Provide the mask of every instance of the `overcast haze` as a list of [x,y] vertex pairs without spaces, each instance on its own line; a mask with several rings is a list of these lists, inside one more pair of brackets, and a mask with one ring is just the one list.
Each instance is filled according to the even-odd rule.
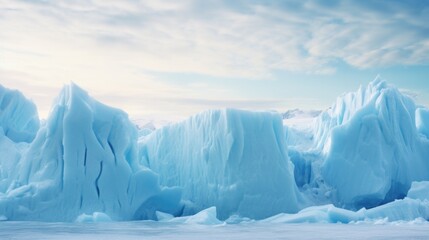
[[206,109],[229,107],[258,110],[274,110],[283,111],[290,108],[321,109],[328,108],[338,95],[347,91],[354,91],[360,84],[366,84],[378,75],[415,97],[420,104],[429,105],[429,1],[201,1],[107,1],[103,0],[57,1],[0,1],[0,83],[9,88],[18,89],[37,103],[41,117],[46,117],[53,100],[63,86],[72,81],[79,85],[100,101],[127,111],[132,117],[158,120],[179,119]]

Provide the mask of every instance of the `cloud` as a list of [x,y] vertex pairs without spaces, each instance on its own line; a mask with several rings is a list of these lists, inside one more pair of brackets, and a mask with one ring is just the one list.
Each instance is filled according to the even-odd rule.
[[[418,8],[406,3],[370,1],[365,4],[348,1],[304,1],[293,1],[289,5],[264,4],[258,1],[238,1],[234,5],[221,1],[207,1],[204,6],[196,1],[164,1],[160,2],[148,1],[43,1],[44,5],[25,2],[2,4],[2,12],[7,12],[2,28],[14,21],[18,21],[16,29],[6,32],[3,36],[11,33],[18,38],[23,38],[27,31],[18,31],[37,25],[38,31],[54,32],[58,35],[67,35],[71,42],[63,44],[71,48],[75,38],[87,37],[84,47],[97,51],[113,53],[127,51],[127,59],[131,62],[141,62],[143,68],[159,71],[188,72],[221,76],[235,76],[251,78],[268,78],[273,70],[281,70],[314,73],[332,73],[335,69],[335,62],[340,60],[359,68],[367,68],[400,64],[425,64],[429,63],[428,46],[429,29],[426,23],[429,8],[424,4]],[[10,11],[4,9],[16,9]]]
[[399,89],[400,92],[405,95],[413,99],[413,100],[417,100],[421,94],[420,92],[413,90],[401,88],[402,89]]
[[[1,81],[13,71],[32,85],[49,86],[46,91],[53,91],[72,80],[98,96],[116,95],[128,95],[114,92],[118,89],[137,98],[154,101],[153,106],[144,106],[155,110],[164,103],[155,99],[175,99],[181,104],[189,103],[188,99],[207,105],[224,105],[215,100],[220,98],[233,99],[227,104],[245,106],[239,101],[235,101],[234,94],[223,89],[210,90],[188,85],[170,85],[151,73],[189,73],[203,76],[254,79],[273,79],[277,70],[315,75],[336,73],[339,62],[361,69],[402,65],[429,65],[429,7],[426,1],[252,1],[196,1],[192,0],[176,1],[134,1],[87,0],[69,1],[65,0],[13,1],[0,0],[0,73]],[[31,88],[16,81],[7,82],[30,93]],[[278,104],[268,101],[264,106]],[[248,106],[256,106],[249,101]],[[130,110],[139,106],[129,106]]]

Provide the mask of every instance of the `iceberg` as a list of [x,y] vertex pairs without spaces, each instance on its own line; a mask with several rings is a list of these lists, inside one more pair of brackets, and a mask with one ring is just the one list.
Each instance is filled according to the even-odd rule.
[[161,184],[168,187],[177,186],[183,188],[183,198],[190,201],[185,210],[190,214],[212,206],[216,206],[218,217],[225,219],[233,214],[256,219],[261,219],[282,212],[297,212],[306,201],[300,194],[296,186],[293,175],[293,165],[289,159],[287,153],[281,116],[277,113],[265,112],[251,112],[239,110],[227,109],[207,111],[196,115],[182,122],[166,126],[157,130],[140,142],[140,153],[141,163],[159,174]]
[[0,221],[32,220],[36,221],[95,222],[110,221],[155,220],[163,222],[217,225],[264,219],[262,222],[298,223],[309,222],[347,223],[385,219],[391,221],[429,219],[429,160],[429,109],[415,104],[413,100],[382,80],[376,79],[366,87],[340,96],[331,108],[322,112],[294,110],[281,114],[274,112],[253,112],[233,109],[211,110],[197,114],[183,121],[158,128],[149,123],[138,129],[125,112],[100,103],[75,84],[66,85],[55,101],[48,119],[41,124],[34,104],[17,91],[0,87]]
[[[120,110],[109,107],[93,99],[84,91],[74,84],[65,87],[59,96],[46,123],[37,133],[36,137],[26,148],[24,152],[19,151],[19,146],[14,146],[13,142],[0,138],[3,147],[12,147],[6,152],[13,160],[2,158],[2,165],[7,167],[7,175],[2,174],[2,187],[0,197],[0,214],[12,220],[73,221],[82,214],[92,215],[97,212],[102,213],[114,220],[130,220],[149,217],[159,210],[173,214],[180,210],[180,193],[177,189],[162,188],[158,183],[158,175],[152,171],[140,165],[138,161],[137,130],[134,124],[129,121],[127,114]],[[162,198],[168,196],[168,200],[158,204],[149,204],[153,198]]]
[[429,180],[429,142],[426,136],[427,128],[429,123],[428,110],[421,106],[417,106],[412,99],[402,93],[395,87],[388,84],[379,78],[375,78],[366,88],[361,87],[355,92],[347,93],[339,97],[332,107],[324,111],[309,124],[307,128],[290,125],[285,126],[289,155],[295,166],[295,180],[302,191],[312,199],[315,205],[323,203],[332,203],[338,207],[354,210],[362,208],[372,208],[405,197],[413,181]]
[[429,162],[427,158],[429,154],[429,144],[419,136],[416,126],[416,105],[412,99],[402,94],[397,88],[390,86],[384,81],[376,79],[365,90],[361,88],[355,93],[347,94],[337,100],[336,104],[328,111],[323,113],[319,119],[323,129],[319,129],[318,133],[328,131],[324,150],[326,155],[322,168],[322,175],[327,184],[334,188],[333,197],[337,205],[353,209],[364,207],[372,207],[401,198],[405,196],[413,181],[429,180]]

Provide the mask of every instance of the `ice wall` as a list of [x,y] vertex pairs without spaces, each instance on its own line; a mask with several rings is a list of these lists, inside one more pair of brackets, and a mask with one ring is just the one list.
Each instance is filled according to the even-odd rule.
[[[7,182],[11,185],[2,187],[0,197],[0,214],[11,220],[27,220],[72,221],[82,214],[91,214],[95,212],[100,212],[106,214],[114,220],[148,219],[154,216],[156,210],[174,213],[179,209],[180,195],[180,189],[162,189],[158,184],[158,176],[150,170],[145,168],[138,163],[137,132],[135,125],[128,120],[127,114],[120,110],[109,107],[94,100],[84,91],[72,83],[65,87],[57,99],[50,116],[22,157],[15,157],[15,167],[9,167]],[[156,202],[152,199],[161,199],[162,203]]]
[[293,178],[293,166],[288,158],[284,138],[281,116],[277,113],[261,112],[252,112],[237,110],[228,109],[224,110],[208,111],[196,115],[183,122],[167,126],[157,130],[141,142],[141,162],[159,174],[161,184],[168,186],[179,186],[183,188],[183,198],[192,201],[191,207],[195,212],[211,206],[216,206],[219,219],[224,219],[233,214],[258,219],[282,212],[296,212],[303,201],[300,197]]
[[333,188],[332,199],[337,206],[355,209],[362,207],[373,207],[405,196],[412,181],[429,180],[429,144],[418,132],[425,135],[427,120],[425,116],[425,110],[418,110],[417,122],[419,126],[417,131],[416,124],[416,106],[413,100],[403,94],[396,88],[377,78],[368,85],[367,89],[361,88],[355,93],[346,94],[338,98],[337,102],[329,110],[322,113],[318,119],[315,132],[316,145],[322,150],[323,163],[321,168],[323,177],[327,184]]

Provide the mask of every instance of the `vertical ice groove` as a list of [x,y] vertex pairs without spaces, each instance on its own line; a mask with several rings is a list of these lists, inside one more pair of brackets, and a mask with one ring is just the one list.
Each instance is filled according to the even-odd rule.
[[111,140],[107,140],[107,142],[109,146],[111,152],[114,159],[114,162],[116,166],[117,164],[117,157],[113,146],[111,142],[109,141]]
[[64,175],[65,168],[64,170],[65,166],[64,150],[64,146],[62,141],[61,143],[61,147],[60,156],[61,162],[61,166],[60,170],[61,170],[60,176],[61,182],[60,181],[61,191],[63,191],[64,190],[65,180],[66,182],[65,177],[65,173]]
[[84,162],[85,172],[86,172],[87,158],[87,153],[88,149],[86,145],[85,146],[84,158]]
[[98,198],[100,199],[100,193],[99,182],[101,175],[103,171],[103,161],[100,161],[99,170],[99,172],[96,178],[95,182],[95,186]]
[[82,209],[83,203],[83,197],[81,194],[80,197],[79,209]]
[[94,134],[98,144],[102,149],[104,149],[104,145],[103,145],[99,135],[97,133],[95,129],[93,127],[92,131],[96,134]]

